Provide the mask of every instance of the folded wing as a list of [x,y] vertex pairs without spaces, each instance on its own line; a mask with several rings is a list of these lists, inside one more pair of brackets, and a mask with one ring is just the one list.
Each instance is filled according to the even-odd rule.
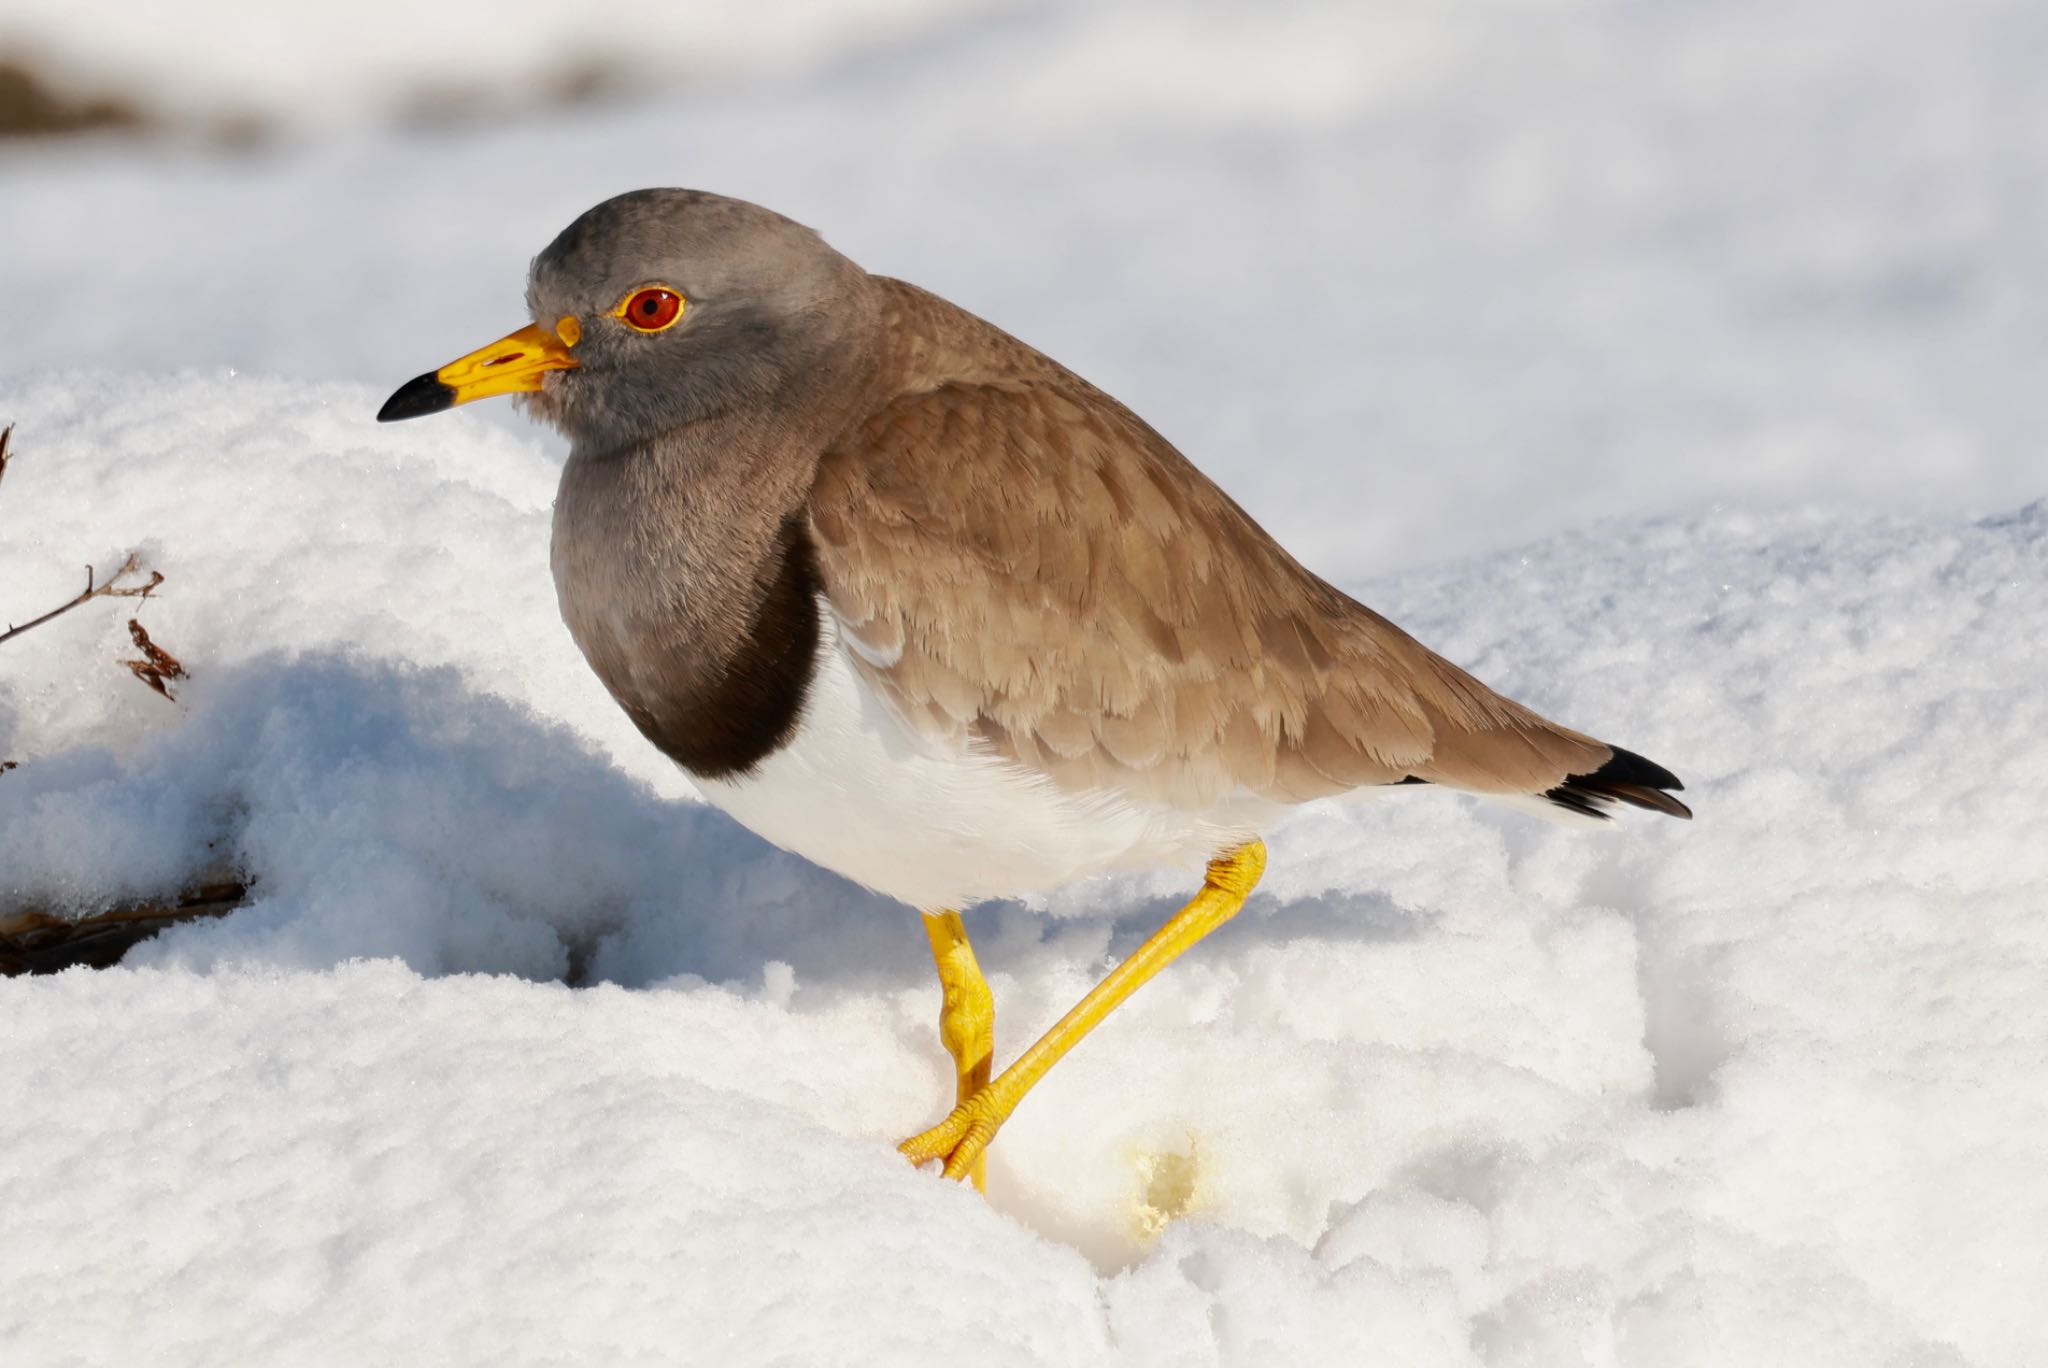
[[825,454],[808,509],[820,576],[857,668],[926,736],[984,745],[1072,790],[1112,789],[1140,800],[1199,810],[1236,791],[1298,802],[1365,786],[1428,782],[1481,793],[1543,797],[1569,811],[1599,815],[1614,801],[1690,815],[1663,791],[1679,782],[1651,762],[1550,722],[1487,687],[1305,569],[1165,440],[1110,397],[1005,337],[1031,363],[1013,374],[942,380],[887,401]]

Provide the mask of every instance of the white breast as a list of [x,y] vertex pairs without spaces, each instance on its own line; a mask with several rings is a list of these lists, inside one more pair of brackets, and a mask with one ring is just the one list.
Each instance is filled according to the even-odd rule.
[[935,743],[915,734],[854,669],[829,608],[822,604],[818,665],[794,740],[740,779],[694,781],[705,797],[758,835],[827,869],[923,910],[956,909],[984,899],[1033,893],[1112,868],[1165,863],[1194,866],[1254,833],[1240,815],[1200,814],[1139,805],[1114,794],[1065,794],[1049,781],[991,753]]

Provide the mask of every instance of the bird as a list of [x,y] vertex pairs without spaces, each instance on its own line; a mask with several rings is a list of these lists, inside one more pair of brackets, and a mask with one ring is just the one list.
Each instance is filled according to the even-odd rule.
[[[987,321],[918,286],[865,270],[803,224],[755,204],[699,190],[659,188],[619,194],[582,213],[531,261],[526,292],[530,325],[399,387],[376,416],[392,422],[507,393],[570,440],[552,518],[551,566],[563,620],[588,664],[647,740],[688,773],[704,798],[768,841],[921,912],[941,988],[940,1037],[955,1072],[955,1107],[898,1147],[912,1163],[985,1187],[987,1146],[1032,1086],[1130,994],[1240,909],[1265,870],[1264,833],[1297,804],[1345,795],[1451,789],[1592,823],[1628,806],[1690,819],[1677,776],[1637,753],[1563,726],[1496,692],[1306,568],[1165,438],[1105,391]],[[1032,894],[1109,870],[1163,866],[1204,871],[1193,898],[1007,1067],[994,1072],[994,1000],[960,915],[979,901]]]

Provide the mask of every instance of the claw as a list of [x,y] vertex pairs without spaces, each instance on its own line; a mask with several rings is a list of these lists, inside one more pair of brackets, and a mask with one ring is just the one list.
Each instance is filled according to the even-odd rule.
[[902,1142],[898,1148],[915,1167],[922,1167],[936,1160],[943,1161],[943,1177],[957,1181],[970,1175],[978,1159],[993,1139],[1002,1121],[989,1116],[988,1095],[986,1090],[957,1107],[939,1124]]
[[[943,990],[940,1024],[941,1039],[956,1066],[956,1101],[964,1106],[990,1083],[994,1014],[994,998],[980,970],[958,913],[951,911],[925,915],[925,923]],[[978,1155],[958,1174],[949,1169],[948,1176],[970,1178],[978,1190],[985,1190],[985,1163]],[[919,1158],[918,1163],[948,1156],[954,1146],[950,1141],[944,1150]]]
[[981,1186],[980,1158],[998,1130],[1037,1081],[1118,1005],[1180,954],[1240,909],[1265,867],[1265,846],[1257,839],[1210,862],[1202,890],[993,1081],[987,1081],[988,1053],[991,1046],[992,1004],[955,913],[928,914],[926,923],[946,995],[941,1034],[959,1067],[960,1104],[938,1125],[900,1143],[899,1150],[917,1167],[942,1159],[946,1179],[972,1178]]

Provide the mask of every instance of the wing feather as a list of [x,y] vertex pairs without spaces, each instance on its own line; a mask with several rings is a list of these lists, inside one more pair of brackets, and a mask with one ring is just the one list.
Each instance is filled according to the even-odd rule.
[[[1499,695],[1306,570],[1172,446],[1113,399],[987,325],[923,295],[908,306],[930,334],[916,345],[917,381],[851,426],[822,456],[809,508],[821,583],[834,614],[858,642],[852,661],[914,724],[957,742],[980,742],[1072,789],[1114,787],[1140,799],[1199,809],[1236,790],[1287,802],[1414,779],[1484,792],[1542,794],[1606,764],[1614,752]],[[947,366],[948,349],[974,361]]]

